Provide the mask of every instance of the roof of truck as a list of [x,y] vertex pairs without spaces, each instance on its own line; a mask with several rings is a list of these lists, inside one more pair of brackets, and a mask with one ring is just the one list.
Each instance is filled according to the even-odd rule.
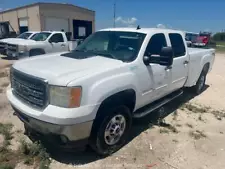
[[39,33],[41,31],[28,31],[23,33],[33,33],[31,34],[35,33]]
[[132,32],[145,33],[145,34],[154,32],[156,33],[160,32],[161,33],[179,33],[184,34],[184,32],[179,30],[168,29],[156,28],[139,28],[141,29],[134,28],[130,28],[124,27],[126,28],[109,28],[98,30],[101,31],[121,31]]
[[44,32],[45,33],[64,33],[66,32],[58,31],[41,31],[40,33]]

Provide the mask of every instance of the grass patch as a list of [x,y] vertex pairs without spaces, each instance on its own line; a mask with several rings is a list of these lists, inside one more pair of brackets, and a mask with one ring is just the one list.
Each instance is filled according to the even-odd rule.
[[177,109],[175,112],[174,110],[173,116],[173,120],[177,120],[178,114]]
[[174,139],[172,140],[174,143],[178,143],[178,140]]
[[0,78],[2,78],[7,77],[7,73],[3,71],[4,72],[0,72]]
[[217,120],[223,120],[221,119],[225,118],[225,113],[223,111],[213,110],[211,113],[214,115]]
[[[174,133],[178,133],[179,131],[175,128],[177,127],[175,127],[170,124],[164,122],[160,122],[159,124],[161,127],[165,127],[163,128],[167,130],[170,132],[170,131]],[[164,132],[166,131],[163,131],[159,133],[165,133],[168,131]],[[161,128],[160,127],[160,129],[161,129]]]
[[182,125],[180,124],[176,124],[176,127],[182,127]]
[[24,163],[28,165],[32,165],[35,164],[35,165],[39,164],[39,168],[48,169],[50,164],[50,157],[48,153],[47,153],[45,148],[43,147],[41,143],[37,142],[38,143],[27,143],[26,141],[22,140],[20,142],[19,152],[23,155],[24,155]]
[[193,125],[189,123],[186,123],[186,126],[190,128],[193,128]]
[[[217,120],[223,120],[221,119],[225,118],[225,112],[220,110],[213,110],[212,108],[208,107],[204,107],[188,103],[181,106],[183,107],[180,108],[185,109],[186,109],[194,113],[210,113],[214,115]],[[201,121],[204,121],[201,116],[201,114],[198,119]]]
[[4,135],[5,139],[6,140],[10,140],[14,137],[12,135],[11,130],[13,126],[12,124],[8,123],[9,124],[4,124],[0,123],[0,134]]
[[0,148],[0,169],[2,169],[15,168],[16,164],[23,161],[25,165],[34,165],[34,168],[47,169],[48,169],[51,161],[50,162],[50,157],[45,148],[39,142],[35,143],[27,143],[23,138],[20,142],[20,146],[18,150],[16,151],[11,151],[13,150],[7,148],[10,144],[10,140],[13,138],[11,130],[13,126],[12,124],[4,124],[0,123],[0,134],[4,136],[4,139],[3,144]]
[[159,132],[161,133],[165,133],[168,134],[170,131],[168,129],[164,128],[160,128]]
[[197,130],[195,131],[188,132],[190,133],[188,134],[196,140],[198,140],[202,138],[206,138],[207,136],[203,133],[205,132]]
[[203,107],[199,106],[189,103],[182,105],[181,107],[183,110],[186,109],[194,113],[207,113],[209,111],[210,107]]
[[201,114],[200,116],[199,114],[198,120],[200,121],[204,121]]
[[0,164],[0,169],[14,169],[16,167],[14,165],[6,164]]

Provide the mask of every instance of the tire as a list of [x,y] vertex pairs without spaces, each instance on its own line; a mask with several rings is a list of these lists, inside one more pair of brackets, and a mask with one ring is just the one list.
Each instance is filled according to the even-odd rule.
[[[106,156],[111,154],[115,152],[121,148],[126,142],[128,138],[132,123],[132,117],[130,111],[127,106],[121,105],[109,108],[111,107],[103,106],[107,108],[100,109],[100,115],[95,121],[93,125],[90,141],[90,145],[92,149],[102,156]],[[119,125],[115,126],[116,125],[115,120],[118,124],[120,120],[121,121],[125,121],[123,124],[122,122],[119,129]],[[119,131],[123,132],[120,137],[118,133]],[[108,130],[106,129],[110,129],[110,125],[112,130]],[[109,138],[113,138],[114,137],[114,141]],[[113,135],[111,134],[116,133],[113,137]],[[113,128],[114,126],[114,130],[113,132]]]
[[198,80],[196,84],[193,88],[196,95],[197,94],[198,95],[202,93],[205,88],[206,76],[208,72],[208,65],[205,65],[203,68],[203,69]]

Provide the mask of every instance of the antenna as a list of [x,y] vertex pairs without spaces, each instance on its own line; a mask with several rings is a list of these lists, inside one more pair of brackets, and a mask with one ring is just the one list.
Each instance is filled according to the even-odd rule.
[[137,30],[141,29],[139,25],[137,26]]
[[113,16],[114,15],[113,17],[113,22],[114,20],[113,24],[114,28],[116,27],[115,21],[116,17],[116,0],[114,1],[113,14],[114,12]]

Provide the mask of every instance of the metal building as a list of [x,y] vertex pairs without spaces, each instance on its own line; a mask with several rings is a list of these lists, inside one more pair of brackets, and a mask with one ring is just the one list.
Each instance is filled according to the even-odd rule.
[[74,39],[85,37],[95,31],[95,11],[80,7],[71,4],[51,3],[35,3],[32,4],[0,12],[0,22],[5,21],[9,21],[14,30],[18,33],[21,33],[27,31],[43,31],[52,30],[59,31],[63,29],[66,32],[72,32],[73,37]]

